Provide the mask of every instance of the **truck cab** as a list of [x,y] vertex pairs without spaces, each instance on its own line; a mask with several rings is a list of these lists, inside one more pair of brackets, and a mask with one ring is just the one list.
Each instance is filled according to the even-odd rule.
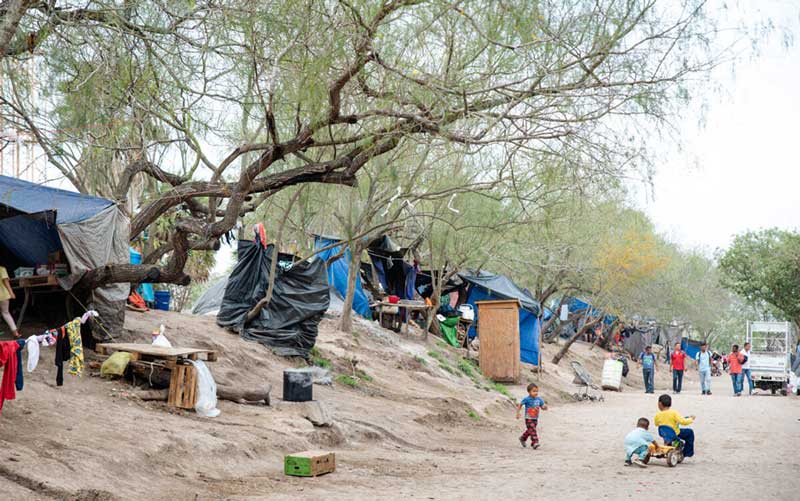
[[752,377],[755,387],[764,390],[769,390],[774,394],[779,391],[786,396],[791,368],[791,356],[797,341],[797,334],[791,322],[774,322],[761,321],[747,323],[747,340],[751,345],[750,368]]

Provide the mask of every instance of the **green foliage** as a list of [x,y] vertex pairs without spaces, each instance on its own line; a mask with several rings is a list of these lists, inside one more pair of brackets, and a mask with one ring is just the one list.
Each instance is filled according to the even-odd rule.
[[312,365],[327,369],[332,369],[332,364],[331,360],[323,357],[318,348],[319,347],[313,346],[310,352]]
[[500,383],[492,381],[490,381],[491,385],[491,388],[508,398],[512,398],[506,386]]
[[338,383],[343,384],[352,388],[356,388],[360,387],[360,380],[352,376],[343,374],[340,374],[335,377],[335,381]]
[[475,365],[470,361],[462,357],[458,362],[457,368],[471,379],[475,379],[477,375],[475,371]]
[[467,413],[467,414],[470,418],[476,422],[480,421],[480,417],[476,412],[472,410],[468,410]]
[[427,360],[425,358],[418,355],[414,355],[414,360],[423,366],[427,366],[428,364]]
[[776,229],[770,229],[754,232],[748,232],[735,237],[730,247],[719,256],[719,265],[723,275],[723,284],[744,297],[752,304],[766,303],[771,306],[780,314],[800,325],[800,233]]

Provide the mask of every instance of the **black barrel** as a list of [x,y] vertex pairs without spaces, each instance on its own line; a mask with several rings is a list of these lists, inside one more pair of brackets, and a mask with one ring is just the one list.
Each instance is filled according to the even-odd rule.
[[285,369],[283,375],[283,401],[300,402],[311,401],[313,398],[312,392],[313,388],[313,381],[312,372],[307,368],[301,369]]

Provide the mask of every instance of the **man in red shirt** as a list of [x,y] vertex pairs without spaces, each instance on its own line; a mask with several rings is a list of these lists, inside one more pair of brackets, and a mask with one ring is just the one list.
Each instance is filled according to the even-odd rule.
[[742,365],[745,360],[744,354],[739,351],[739,346],[735,344],[732,347],[732,351],[728,356],[729,371],[732,381],[735,396],[741,396],[743,386]]
[[675,348],[670,357],[670,364],[673,374],[673,392],[676,394],[680,394],[682,387],[682,381],[685,368],[685,362],[686,354],[681,349],[681,343],[676,343]]

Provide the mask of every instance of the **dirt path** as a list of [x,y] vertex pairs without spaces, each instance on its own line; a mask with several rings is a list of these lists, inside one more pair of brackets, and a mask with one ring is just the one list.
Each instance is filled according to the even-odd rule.
[[800,398],[765,395],[739,398],[729,397],[726,378],[714,378],[717,394],[703,398],[692,385],[676,398],[674,408],[685,414],[696,414],[697,455],[675,468],[669,468],[659,459],[645,470],[623,466],[622,439],[639,416],[652,417],[656,411],[655,396],[638,393],[606,394],[606,402],[556,406],[542,417],[540,429],[543,445],[538,451],[519,448],[516,438],[522,427],[511,419],[504,420],[505,430],[459,429],[451,442],[443,444],[452,453],[402,453],[373,457],[368,453],[339,454],[340,468],[335,475],[302,481],[291,481],[281,486],[284,499],[301,497],[333,499],[392,498],[440,499],[529,499],[532,492],[544,499],[604,499],[639,498],[643,495],[681,491],[688,494],[701,488],[718,493],[728,492],[735,486],[738,499],[796,499],[800,488]]

